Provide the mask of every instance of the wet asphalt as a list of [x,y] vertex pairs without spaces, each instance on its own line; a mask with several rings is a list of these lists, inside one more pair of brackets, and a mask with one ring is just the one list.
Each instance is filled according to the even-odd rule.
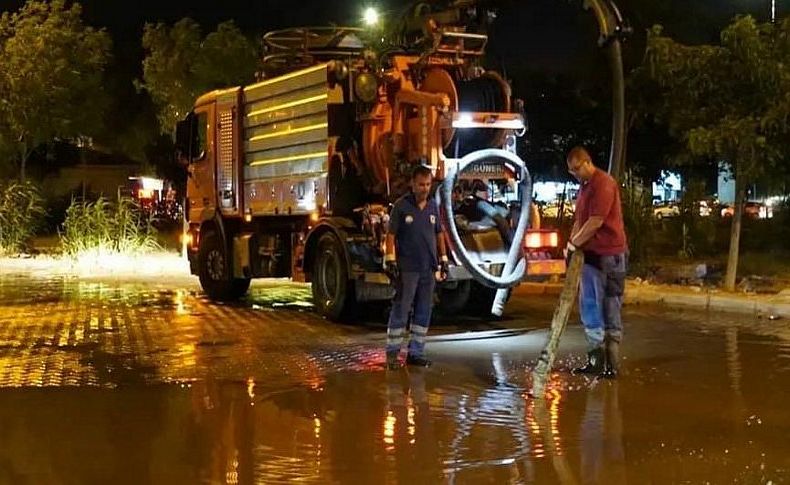
[[275,279],[254,284],[250,297],[236,305],[218,305],[205,300],[195,282],[92,281],[0,275],[0,484],[402,483],[406,484],[629,483],[790,483],[790,322],[650,306],[626,307],[623,373],[617,381],[602,381],[569,374],[584,352],[583,334],[573,322],[563,339],[546,400],[537,402],[528,396],[531,369],[543,345],[556,296],[514,297],[502,321],[440,316],[431,328],[428,351],[435,364],[427,369],[384,370],[385,309],[379,306],[360,307],[358,322],[342,325],[324,321],[311,311],[309,287]]

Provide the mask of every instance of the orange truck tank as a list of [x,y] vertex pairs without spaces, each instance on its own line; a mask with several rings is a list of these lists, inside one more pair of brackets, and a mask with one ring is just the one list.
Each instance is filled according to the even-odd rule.
[[[316,310],[332,320],[343,320],[357,301],[387,300],[393,296],[393,286],[383,270],[382,248],[391,204],[406,192],[411,171],[418,165],[429,166],[436,181],[435,197],[442,211],[441,221],[451,257],[450,277],[437,288],[441,308],[451,311],[490,311],[497,297],[503,306],[508,290],[527,278],[564,272],[564,263],[558,253],[558,233],[550,230],[528,231],[532,182],[525,163],[516,153],[516,138],[525,134],[525,121],[503,77],[480,66],[488,36],[467,28],[469,21],[455,9],[436,11],[422,8],[413,26],[406,24],[396,34],[400,48],[368,47],[362,29],[337,27],[289,29],[264,35],[268,55],[264,60],[265,78],[255,84],[213,91],[198,97],[191,113],[176,127],[179,156],[188,171],[187,216],[190,266],[209,298],[230,301],[246,294],[252,278],[281,277],[310,282]],[[486,211],[502,215],[495,220],[472,211],[460,216],[457,191],[478,178],[492,187],[486,199],[477,200]]]

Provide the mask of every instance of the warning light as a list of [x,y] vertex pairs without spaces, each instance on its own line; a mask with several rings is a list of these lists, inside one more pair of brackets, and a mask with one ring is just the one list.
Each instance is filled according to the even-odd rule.
[[555,231],[528,231],[525,237],[525,245],[527,249],[550,248],[556,248],[559,244],[559,234]]
[[191,246],[193,242],[193,235],[190,233],[183,233],[181,236],[181,241],[184,246]]
[[540,248],[542,243],[541,238],[541,233],[528,233],[526,236],[526,247],[532,249]]
[[142,188],[138,190],[138,198],[141,199],[150,199],[154,198],[154,190],[152,189],[148,189]]

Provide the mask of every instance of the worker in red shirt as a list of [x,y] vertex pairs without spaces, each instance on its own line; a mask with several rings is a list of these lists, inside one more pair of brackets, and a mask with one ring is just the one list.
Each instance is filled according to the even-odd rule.
[[576,147],[571,150],[567,158],[568,171],[582,184],[577,197],[574,224],[567,248],[569,252],[580,250],[584,253],[584,263],[581,280],[579,304],[581,317],[588,343],[588,359],[585,365],[573,371],[579,373],[614,378],[618,371],[619,349],[623,331],[622,327],[621,310],[627,266],[628,249],[623,220],[619,185],[609,174],[595,167],[589,153],[584,148]]

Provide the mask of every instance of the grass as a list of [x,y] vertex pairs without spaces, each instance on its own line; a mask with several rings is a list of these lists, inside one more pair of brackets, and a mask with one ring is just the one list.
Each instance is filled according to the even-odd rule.
[[101,197],[94,202],[78,201],[74,200],[67,210],[61,234],[61,248],[65,255],[74,258],[89,256],[106,256],[148,253],[161,249],[157,241],[156,230],[153,226],[151,217],[144,216],[133,199],[122,198],[113,204]]
[[4,185],[0,185],[0,254],[11,254],[24,251],[29,239],[34,235],[36,230],[42,221],[45,214],[43,200],[36,186],[28,182],[19,182],[13,181]]

